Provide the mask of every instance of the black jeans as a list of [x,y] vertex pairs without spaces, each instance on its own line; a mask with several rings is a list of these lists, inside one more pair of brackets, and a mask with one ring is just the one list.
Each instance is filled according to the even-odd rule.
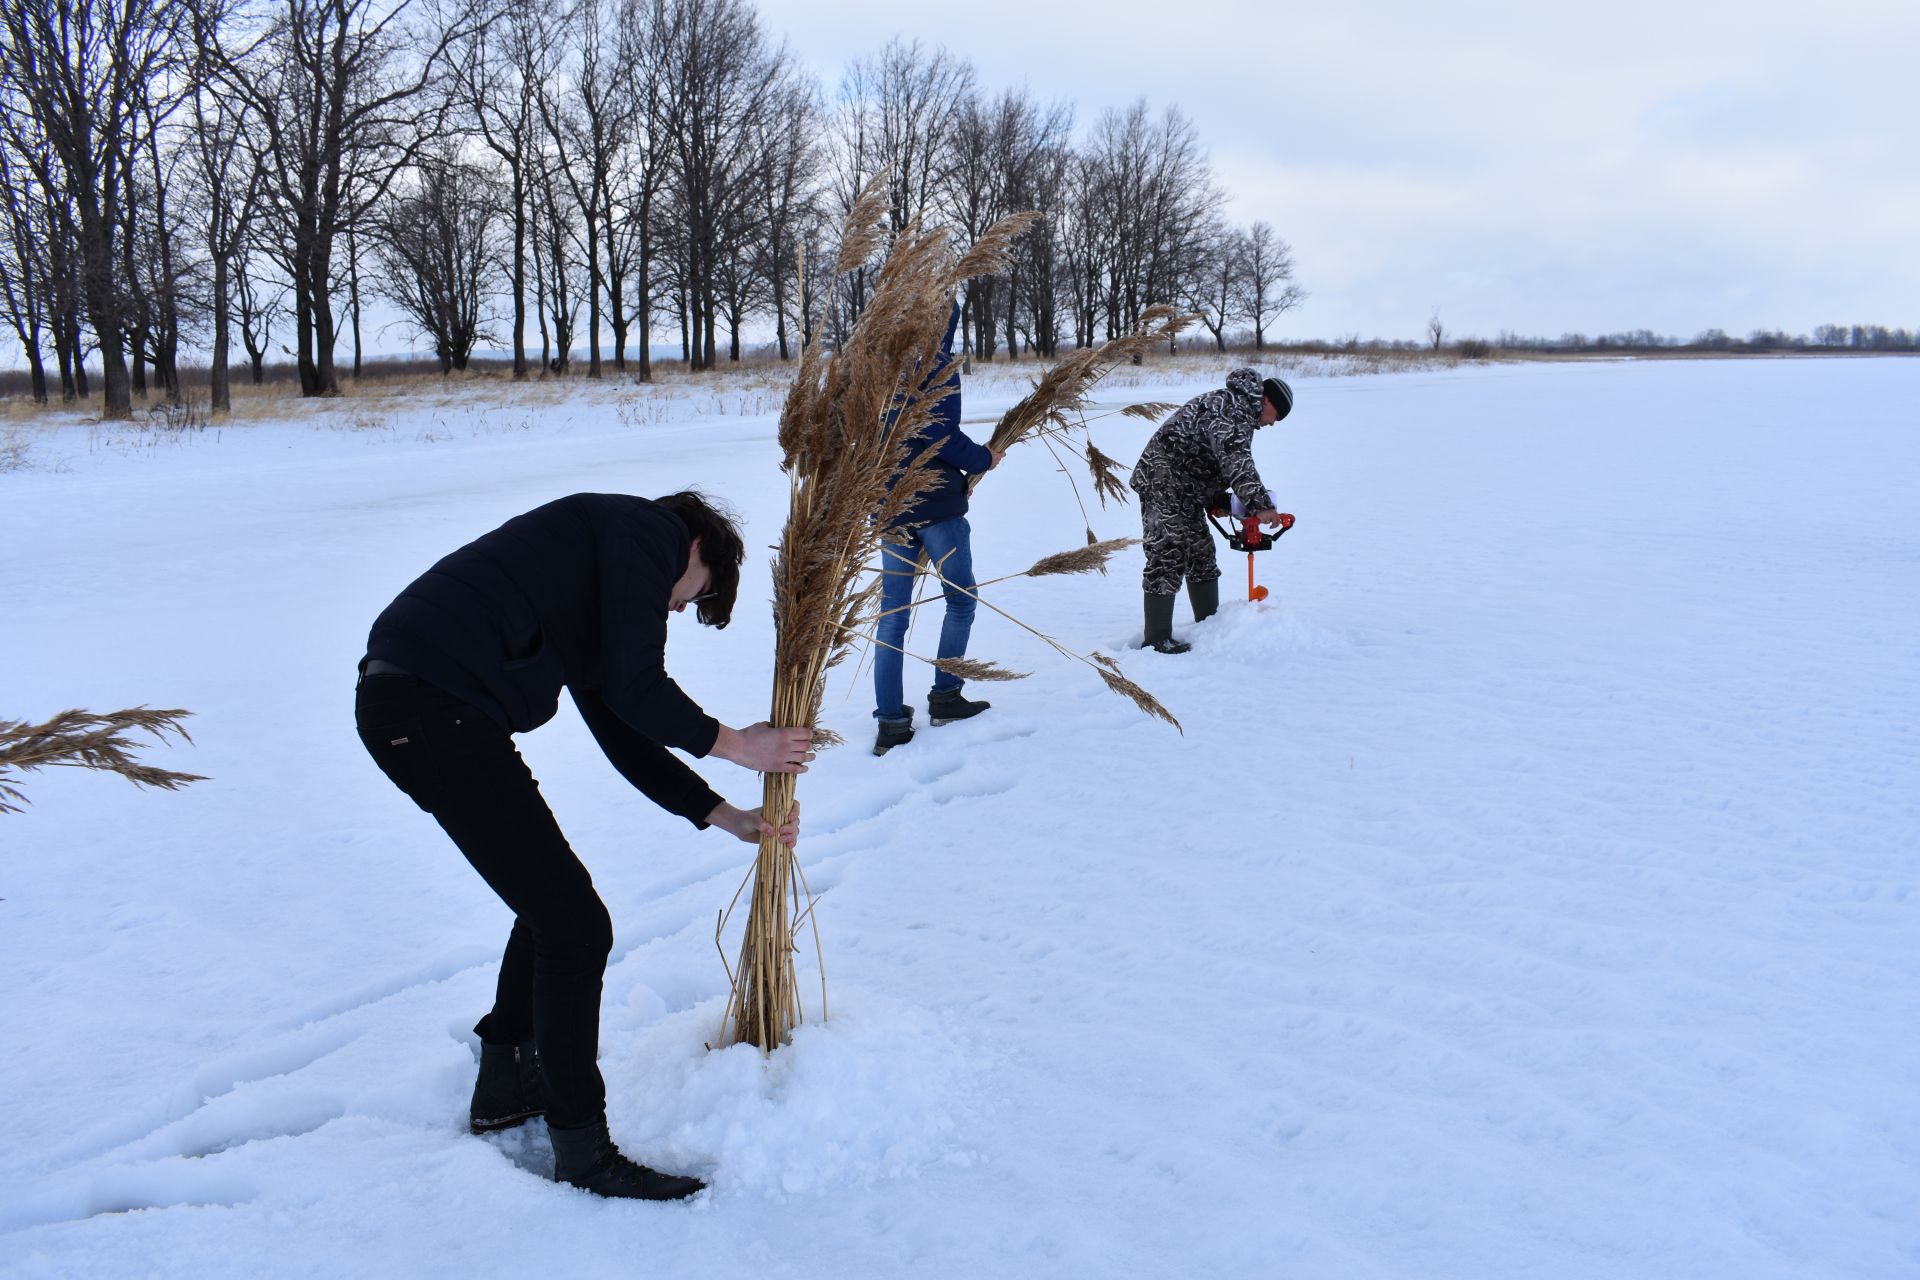
[[376,763],[399,788],[436,819],[480,876],[516,915],[500,965],[494,1008],[474,1028],[483,1040],[502,1045],[534,1040],[549,1093],[548,1123],[558,1127],[586,1125],[605,1115],[605,1085],[596,1063],[603,974],[612,943],[611,921],[586,869],[571,849],[509,734],[484,713],[428,683],[408,676],[364,676],[355,694],[358,734]]

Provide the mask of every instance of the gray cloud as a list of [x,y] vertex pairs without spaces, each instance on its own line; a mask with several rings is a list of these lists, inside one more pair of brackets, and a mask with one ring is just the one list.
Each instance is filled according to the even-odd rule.
[[1286,323],[1297,334],[1415,336],[1436,305],[1456,332],[1596,332],[1645,327],[1687,336],[1705,327],[1806,329],[1824,321],[1920,325],[1920,256],[1911,245],[1920,217],[1920,145],[1910,128],[1920,104],[1910,63],[1920,44],[1920,5],[1867,2],[1822,15],[1801,5],[1639,2],[1593,7],[1395,3],[1306,12],[1237,0],[1076,7],[987,0],[925,18],[873,0],[821,10],[782,0],[760,6],[765,20],[827,79],[895,33],[943,44],[973,61],[988,87],[1017,84],[1077,103],[1082,122],[1140,96],[1181,105],[1207,140],[1236,221],[1266,218],[1293,244],[1310,301]]

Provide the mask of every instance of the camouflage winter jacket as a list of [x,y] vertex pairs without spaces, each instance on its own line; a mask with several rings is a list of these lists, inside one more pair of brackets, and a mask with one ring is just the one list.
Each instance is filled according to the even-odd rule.
[[1260,424],[1262,381],[1258,371],[1246,367],[1229,373],[1224,389],[1209,392],[1190,400],[1155,431],[1136,463],[1129,483],[1143,499],[1198,500],[1230,488],[1250,512],[1270,508],[1271,500],[1250,454],[1253,434]]

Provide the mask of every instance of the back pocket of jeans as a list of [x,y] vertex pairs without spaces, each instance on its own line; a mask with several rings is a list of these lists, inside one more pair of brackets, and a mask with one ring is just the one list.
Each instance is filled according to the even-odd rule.
[[359,727],[359,734],[363,743],[377,765],[395,785],[422,809],[431,812],[433,800],[431,781],[433,773],[431,756],[421,730],[422,722],[417,718]]

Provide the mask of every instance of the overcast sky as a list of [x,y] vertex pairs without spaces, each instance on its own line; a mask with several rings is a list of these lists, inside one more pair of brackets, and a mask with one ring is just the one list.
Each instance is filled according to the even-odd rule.
[[1920,0],[1859,0],[1823,13],[1806,4],[1626,0],[1608,5],[1371,2],[1286,6],[1242,0],[975,0],[934,7],[884,0],[759,0],[763,22],[834,88],[849,60],[875,52],[894,34],[942,45],[972,62],[986,90],[1024,84],[1040,97],[1072,101],[1083,129],[1105,108],[1176,102],[1198,126],[1239,225],[1265,218],[1293,247],[1308,302],[1280,323],[1287,337],[1418,337],[1436,307],[1451,333],[1596,334],[1644,327],[1686,338],[1713,326],[1741,336],[1760,327],[1804,334],[1820,323],[1920,325]]

